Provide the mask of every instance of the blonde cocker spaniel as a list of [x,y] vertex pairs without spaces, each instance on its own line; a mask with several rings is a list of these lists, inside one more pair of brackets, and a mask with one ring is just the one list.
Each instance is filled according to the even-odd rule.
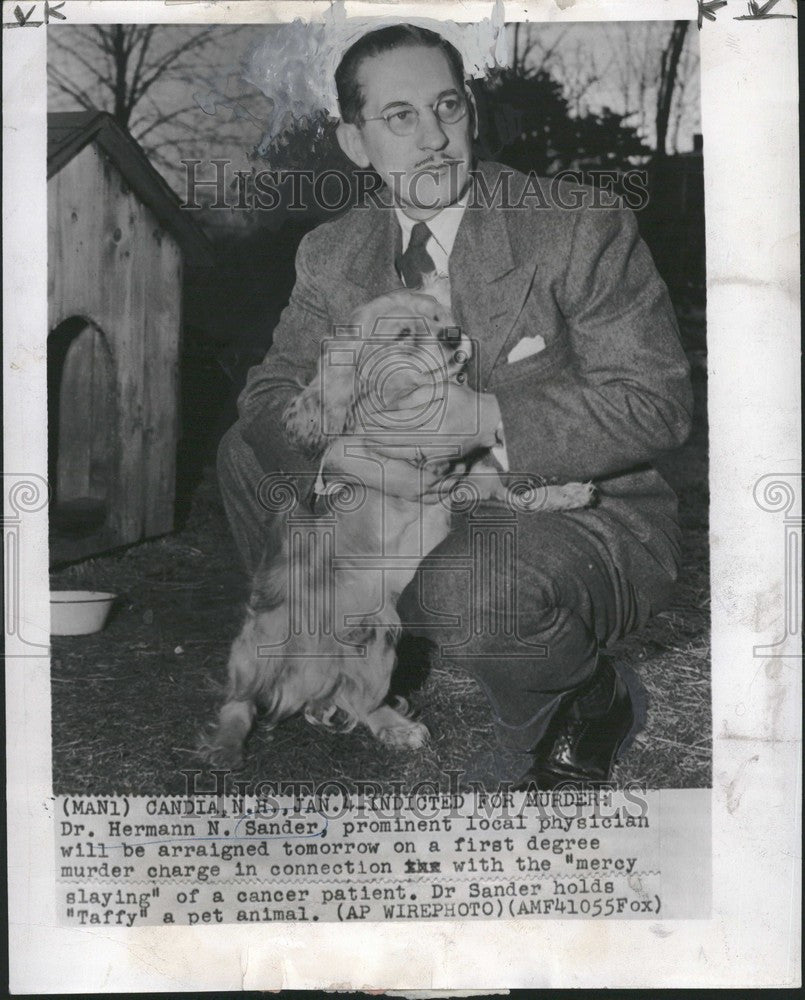
[[[230,651],[228,692],[214,733],[206,743],[207,756],[218,764],[238,766],[258,709],[263,709],[269,728],[301,711],[309,722],[345,731],[363,723],[380,742],[397,747],[418,748],[429,738],[425,725],[411,717],[405,702],[387,703],[402,625],[395,605],[423,557],[444,539],[450,529],[452,489],[471,487],[478,499],[511,500],[488,454],[462,455],[461,441],[445,441],[442,453],[434,459],[434,442],[439,440],[441,407],[451,385],[461,384],[473,349],[457,328],[437,280],[420,291],[401,290],[375,299],[357,310],[335,337],[323,344],[317,374],[284,411],[287,438],[301,450],[320,458],[326,510],[320,517],[301,510],[274,514],[264,558],[255,576],[244,624]],[[529,508],[538,511],[586,506],[594,493],[590,483],[542,487],[530,496]],[[406,458],[395,459],[395,470],[410,476],[412,489],[388,491],[383,485],[390,466],[371,447],[382,439],[387,457],[398,444]],[[432,386],[432,405],[420,406],[413,417],[399,402],[420,386]],[[440,497],[422,499],[417,481],[426,467],[437,472]],[[427,440],[429,459],[416,445]]]

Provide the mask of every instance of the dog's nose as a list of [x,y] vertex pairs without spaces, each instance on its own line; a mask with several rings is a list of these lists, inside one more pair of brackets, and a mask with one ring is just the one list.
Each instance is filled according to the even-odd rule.
[[455,347],[459,345],[461,341],[461,332],[459,327],[452,326],[454,327],[444,327],[439,330],[437,337],[438,340],[445,343],[450,347]]

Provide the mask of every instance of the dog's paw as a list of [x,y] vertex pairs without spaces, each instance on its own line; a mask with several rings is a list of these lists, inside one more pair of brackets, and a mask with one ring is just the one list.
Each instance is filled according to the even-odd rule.
[[587,507],[592,503],[596,496],[595,485],[591,482],[584,483],[572,482],[556,488],[560,493],[566,502],[573,507]]
[[306,706],[304,713],[306,721],[312,725],[319,726],[340,733],[346,733],[355,728],[357,720],[344,709],[331,703],[327,704],[320,703]]
[[211,767],[233,770],[239,770],[243,765],[244,761],[243,744],[218,742],[208,737],[202,737],[198,747],[198,753]]
[[388,746],[409,749],[418,749],[426,745],[430,738],[430,732],[424,724],[400,717],[398,721],[393,721],[379,728],[376,734],[378,740]]
[[560,485],[553,484],[537,489],[532,497],[527,498],[527,509],[546,512],[553,511],[578,509],[590,506],[595,499],[596,493],[594,484],[590,482],[585,483],[572,482]]

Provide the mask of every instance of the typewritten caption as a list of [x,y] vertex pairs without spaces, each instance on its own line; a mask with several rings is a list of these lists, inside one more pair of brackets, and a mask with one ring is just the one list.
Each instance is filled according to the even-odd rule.
[[382,795],[358,800],[326,794],[255,797],[209,795],[175,798],[59,796],[56,800],[56,873],[59,923],[76,926],[190,925],[284,921],[397,921],[402,920],[552,918],[671,919],[709,913],[709,860],[695,849],[689,857],[664,858],[660,833],[667,813],[685,810],[672,796],[709,796],[707,790],[670,793],[628,790],[619,792],[493,793],[420,796]]

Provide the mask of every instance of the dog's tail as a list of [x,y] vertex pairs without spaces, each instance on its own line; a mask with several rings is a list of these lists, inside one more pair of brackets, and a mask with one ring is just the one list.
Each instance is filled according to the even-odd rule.
[[252,582],[252,587],[247,607],[247,613],[252,614],[275,608],[288,598],[288,517],[287,512],[279,512],[267,523],[263,552]]

